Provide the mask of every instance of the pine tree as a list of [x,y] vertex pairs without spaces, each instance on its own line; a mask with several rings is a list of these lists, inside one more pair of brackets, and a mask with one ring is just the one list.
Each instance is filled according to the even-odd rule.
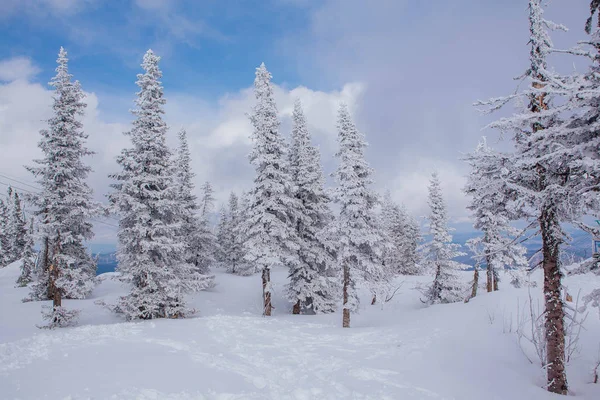
[[10,210],[10,215],[8,227],[8,235],[11,241],[10,245],[11,257],[10,256],[11,261],[16,261],[22,258],[25,249],[27,232],[26,223],[22,208],[22,204],[18,193],[14,192],[12,196],[13,204]]
[[405,207],[401,205],[400,210],[401,218],[404,222],[402,248],[402,255],[403,263],[400,270],[400,274],[405,275],[417,275],[422,273],[421,260],[421,256],[419,252],[419,247],[423,239],[420,226],[416,219],[413,216],[409,215]]
[[386,266],[390,271],[390,276],[401,275],[415,275],[419,273],[419,268],[420,258],[418,254],[418,244],[422,240],[419,227],[414,219],[408,215],[406,209],[393,202],[391,198],[391,193],[387,191],[383,199],[381,206],[381,226],[388,246],[384,249],[383,261]]
[[32,217],[30,224],[30,228],[26,233],[25,240],[25,244],[23,250],[22,256],[21,273],[16,282],[18,286],[22,287],[26,286],[33,281],[33,273],[35,265],[34,237],[34,220]]
[[[185,259],[187,263],[194,265],[198,273],[205,275],[209,275],[210,271],[210,265],[214,262],[213,253],[213,239],[205,215],[210,206],[209,202],[212,193],[205,193],[201,210],[199,210],[197,199],[193,192],[195,187],[193,181],[195,175],[191,170],[191,157],[188,144],[186,131],[182,129],[179,133],[179,145],[176,163],[176,172],[177,192],[178,202],[182,212],[181,219],[182,226],[180,231],[181,237],[181,241],[185,246]],[[201,211],[200,215],[197,214]]]
[[227,271],[232,272],[228,265],[228,255],[231,250],[232,245],[230,242],[232,236],[230,232],[230,217],[226,206],[224,204],[220,206],[219,215],[219,220],[217,226],[217,235],[216,233],[217,246],[216,259],[222,268],[223,266]]
[[180,201],[176,183],[176,171],[172,164],[171,152],[166,143],[167,126],[163,119],[165,101],[160,80],[162,73],[159,68],[160,58],[149,49],[144,56],[142,66],[144,73],[138,74],[136,83],[140,88],[136,101],[137,108],[132,111],[135,118],[132,129],[125,134],[131,139],[131,147],[123,149],[117,160],[123,171],[111,176],[118,182],[112,185],[115,189],[109,198],[119,215],[118,248],[117,254],[122,281],[131,285],[129,294],[121,298],[115,310],[124,314],[127,319],[182,318],[188,313],[183,298],[185,293],[212,285],[212,280],[198,273],[195,267],[186,260],[187,245],[180,240],[181,218],[184,208]]
[[[67,52],[61,47],[57,61],[56,76],[48,83],[54,88],[53,99],[53,117],[48,120],[48,129],[42,130],[39,145],[44,157],[34,162],[38,165],[27,167],[36,178],[42,192],[28,196],[36,209],[35,214],[39,219],[43,247],[42,272],[40,281],[32,287],[31,299],[54,298],[53,287],[49,286],[48,273],[51,260],[63,267],[55,287],[63,297],[80,299],[89,295],[95,284],[96,264],[86,248],[84,241],[91,239],[93,234],[90,218],[100,211],[100,206],[92,200],[92,191],[86,181],[91,168],[83,163],[83,157],[93,154],[85,145],[87,134],[83,131],[80,119],[86,106],[83,100],[85,96],[78,81],[72,81],[72,76],[68,71],[68,63]],[[55,253],[56,249],[60,249],[60,254]]]
[[11,242],[8,234],[9,228],[10,214],[9,209],[4,201],[0,198],[0,266],[4,266],[9,265],[12,253],[10,246]]
[[270,271],[274,265],[281,264],[288,267],[297,264],[298,241],[295,229],[295,211],[298,207],[297,201],[291,194],[291,180],[288,168],[285,143],[279,132],[279,125],[270,74],[263,63],[256,70],[256,77],[254,82],[256,102],[251,118],[254,129],[252,135],[253,149],[250,155],[250,162],[255,168],[256,174],[246,226],[248,261],[255,264],[262,272],[263,300],[263,314],[267,316],[272,315]]
[[342,282],[343,288],[343,327],[350,327],[350,313],[358,310],[359,302],[356,290],[357,281],[364,281],[372,288],[382,283],[385,276],[381,258],[381,250],[383,243],[374,209],[377,202],[377,197],[370,187],[372,180],[371,176],[373,172],[366,161],[364,155],[364,150],[367,145],[362,134],[358,131],[353,122],[346,105],[342,103],[338,112],[338,137],[339,149],[335,156],[339,159],[339,166],[334,174],[337,184],[334,193],[334,201],[340,206],[340,213],[335,226],[338,241],[337,258],[343,272]]
[[483,237],[472,240],[470,245],[481,259],[477,259],[478,263],[485,262],[487,269],[487,291],[498,290],[499,275],[498,271],[508,267],[513,275],[512,284],[520,286],[519,271],[528,267],[525,247],[515,241],[520,232],[510,225],[510,221],[518,219],[518,215],[510,208],[510,204],[518,199],[518,192],[512,188],[508,181],[510,164],[510,155],[498,153],[488,147],[484,137],[477,147],[475,152],[464,157],[471,167],[471,172],[464,190],[468,195],[472,196],[472,200],[468,208],[473,212],[475,219],[474,228],[483,231]]
[[581,163],[580,155],[572,159],[562,149],[569,146],[562,133],[564,124],[563,117],[570,103],[554,100],[566,95],[578,86],[571,77],[560,76],[550,71],[546,60],[553,47],[548,31],[565,28],[544,19],[541,0],[529,0],[530,47],[530,65],[524,75],[530,85],[511,96],[477,104],[489,106],[492,111],[500,108],[512,100],[527,101],[527,108],[507,118],[501,118],[490,126],[511,134],[515,150],[511,158],[510,182],[519,199],[510,205],[521,219],[529,219],[538,223],[542,239],[542,266],[544,271],[545,323],[545,337],[547,345],[547,371],[548,391],[566,395],[568,389],[565,368],[565,310],[561,295],[562,275],[560,264],[560,247],[565,237],[560,223],[576,221],[581,213],[583,196],[572,196],[573,191],[571,175],[576,176],[572,167]]
[[253,273],[253,269],[249,268],[250,264],[245,259],[246,252],[242,234],[243,228],[243,214],[240,208],[238,196],[232,191],[229,198],[225,231],[224,234],[226,236],[225,243],[225,253],[227,265],[227,272],[240,275],[249,275]]
[[425,298],[424,302],[429,304],[448,303],[460,301],[464,299],[462,286],[455,275],[455,271],[461,268],[459,263],[452,259],[464,254],[459,251],[460,245],[452,243],[451,228],[448,227],[448,217],[438,174],[434,172],[430,181],[428,203],[431,209],[429,220],[431,240],[426,247],[426,261],[434,274],[434,281],[424,292]]
[[293,113],[292,142],[290,150],[290,170],[292,181],[294,185],[293,194],[298,201],[299,206],[297,210],[296,231],[299,241],[298,257],[300,261],[291,266],[289,276],[290,282],[287,288],[287,295],[294,305],[293,313],[298,315],[301,311],[319,313],[335,311],[336,301],[335,291],[336,287],[335,282],[332,278],[334,265],[333,255],[331,250],[332,244],[324,242],[324,231],[332,221],[333,217],[329,208],[330,200],[325,191],[324,182],[319,152],[317,148],[312,145],[310,136],[300,101],[296,100]]

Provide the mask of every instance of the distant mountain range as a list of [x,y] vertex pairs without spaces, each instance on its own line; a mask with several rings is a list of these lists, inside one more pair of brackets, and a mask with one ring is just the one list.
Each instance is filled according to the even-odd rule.
[[[576,260],[585,259],[591,257],[592,251],[592,237],[587,233],[580,230],[573,230],[569,232],[572,240],[570,244],[564,247],[564,252],[567,256],[571,256]],[[102,249],[93,255],[98,258],[97,274],[115,271],[118,264],[115,251],[110,251],[110,249],[114,249],[114,245],[101,245]],[[472,257],[473,255],[465,244],[470,239],[481,235],[481,232],[455,232],[453,235],[453,242],[462,245],[462,251],[468,253],[464,256],[458,257],[455,260],[468,265],[474,266],[475,262]],[[524,245],[527,249],[527,253],[528,257],[532,257],[542,246],[541,239],[538,235],[526,241]]]

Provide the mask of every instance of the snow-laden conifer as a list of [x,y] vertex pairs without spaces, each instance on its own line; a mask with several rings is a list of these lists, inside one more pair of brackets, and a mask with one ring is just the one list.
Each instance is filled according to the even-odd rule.
[[457,278],[456,271],[461,269],[461,264],[452,259],[464,254],[459,251],[461,245],[452,243],[451,228],[448,227],[448,219],[446,207],[443,197],[440,181],[437,172],[433,172],[430,182],[428,202],[430,208],[429,225],[431,240],[425,247],[425,262],[427,267],[434,275],[434,280],[431,285],[426,288],[423,301],[429,304],[450,303],[464,300],[464,287]]
[[510,179],[511,189],[517,192],[515,201],[508,204],[509,210],[514,211],[520,219],[527,219],[538,224],[542,239],[542,266],[544,271],[545,323],[545,335],[548,365],[547,370],[548,391],[565,395],[568,389],[565,368],[565,309],[561,294],[562,286],[562,274],[560,264],[560,249],[566,237],[560,222],[571,222],[578,219],[582,211],[583,193],[574,194],[573,185],[577,171],[572,168],[579,163],[563,152],[567,145],[564,135],[564,118],[569,115],[567,96],[579,86],[573,77],[559,75],[551,71],[547,64],[547,57],[554,50],[548,31],[565,28],[545,19],[541,0],[529,0],[530,64],[523,77],[529,85],[522,85],[523,89],[510,96],[477,103],[488,106],[490,110],[496,110],[515,100],[519,110],[514,114],[492,123],[491,127],[498,129],[512,139],[515,149],[510,161]]
[[21,259],[25,250],[27,231],[27,225],[23,211],[22,204],[19,194],[15,191],[12,196],[12,208],[11,206],[7,232],[11,242],[10,246],[11,256],[11,261],[15,261]]
[[325,236],[324,231],[332,221],[333,217],[329,207],[330,200],[325,191],[324,182],[319,151],[311,142],[311,138],[300,101],[296,99],[292,119],[292,129],[290,153],[290,171],[293,184],[293,194],[298,201],[296,224],[299,246],[298,255],[299,261],[291,265],[289,276],[290,282],[287,288],[288,297],[294,305],[292,313],[309,312],[323,313],[335,311],[338,284],[335,280],[333,252],[331,243],[325,243]]
[[167,126],[163,119],[165,101],[160,80],[162,75],[159,65],[160,58],[149,49],[144,56],[142,66],[144,73],[138,75],[136,84],[140,87],[135,103],[136,107],[132,112],[135,117],[132,129],[126,134],[131,141],[131,147],[123,149],[117,160],[122,170],[112,176],[117,181],[113,186],[115,190],[109,197],[119,216],[118,247],[117,254],[122,281],[130,285],[130,292],[120,299],[116,309],[130,319],[176,318],[185,316],[188,312],[184,302],[185,293],[212,285],[212,278],[199,274],[196,268],[186,260],[187,245],[181,241],[182,215],[184,208],[180,201],[171,153],[166,143]]
[[[47,299],[53,297],[52,288],[43,286],[49,282],[46,276],[51,260],[63,267],[56,282],[56,288],[64,298],[84,298],[90,293],[95,284],[96,264],[87,249],[84,242],[94,237],[90,219],[100,211],[99,205],[93,201],[92,192],[86,181],[91,170],[83,161],[84,157],[93,154],[86,146],[87,136],[80,121],[86,105],[83,101],[85,96],[78,81],[72,81],[72,76],[68,70],[67,52],[61,47],[57,61],[56,75],[49,83],[53,88],[53,116],[47,121],[48,128],[40,131],[41,139],[38,144],[44,157],[35,161],[35,165],[28,167],[42,189],[37,193],[28,196],[35,209],[35,215],[38,219],[43,252],[41,280],[32,286],[31,299]],[[60,248],[61,254],[53,253]]]
[[391,276],[400,275],[417,275],[420,271],[420,258],[418,252],[418,248],[419,244],[422,239],[419,226],[414,219],[407,212],[405,208],[400,206],[393,201],[391,197],[391,193],[387,191],[381,204],[381,225],[387,245],[383,251],[383,257],[384,263]]
[[338,137],[339,149],[335,156],[339,159],[339,164],[334,176],[337,183],[334,193],[334,201],[340,206],[340,213],[335,223],[336,237],[338,241],[337,252],[337,260],[342,271],[343,299],[343,327],[350,327],[350,313],[358,310],[359,300],[356,290],[356,283],[363,281],[373,290],[383,282],[386,276],[381,259],[381,250],[383,242],[374,208],[378,200],[376,195],[371,188],[373,171],[365,160],[364,150],[367,145],[362,134],[358,130],[352,120],[346,104],[341,104],[338,113]]
[[254,91],[256,102],[251,117],[253,128],[252,138],[253,148],[249,158],[256,172],[249,211],[246,217],[247,252],[246,259],[256,265],[262,272],[264,315],[271,315],[271,296],[270,269],[276,265],[292,266],[298,263],[297,251],[299,247],[295,227],[296,210],[298,209],[298,201],[291,195],[292,185],[288,167],[286,146],[279,130],[279,123],[270,74],[263,63],[256,70],[256,77],[254,83]]
[[27,285],[33,281],[34,275],[34,271],[36,256],[34,249],[34,220],[32,217],[30,224],[30,226],[25,236],[25,243],[21,257],[22,259],[21,272],[16,282],[18,286],[22,287]]
[[195,186],[193,182],[194,174],[191,169],[191,156],[188,145],[186,132],[183,128],[178,134],[179,140],[176,163],[176,176],[178,204],[181,209],[181,226],[180,230],[181,240],[185,247],[185,260],[196,268],[197,272],[203,275],[209,275],[211,265],[214,261],[213,250],[214,241],[205,214],[210,206],[209,202],[212,193],[204,193],[202,206],[200,210],[194,190]]
[[[4,200],[0,199],[0,266],[4,266],[9,264],[11,259],[12,252],[10,247],[11,243],[10,237],[8,233],[9,229],[10,219],[10,211],[7,205]],[[10,200],[10,197],[7,198]]]
[[510,271],[512,276],[511,283],[517,286],[522,284],[521,272],[528,267],[525,247],[517,240],[520,232],[509,223],[518,218],[510,206],[511,202],[517,200],[517,191],[512,189],[509,181],[510,155],[496,152],[490,149],[484,137],[477,147],[474,153],[467,155],[464,160],[472,167],[464,191],[473,198],[468,207],[473,213],[475,220],[473,227],[483,232],[483,236],[472,240],[470,246],[474,249],[478,249],[478,264],[485,264],[487,269],[487,291],[498,290],[499,271],[506,268]]

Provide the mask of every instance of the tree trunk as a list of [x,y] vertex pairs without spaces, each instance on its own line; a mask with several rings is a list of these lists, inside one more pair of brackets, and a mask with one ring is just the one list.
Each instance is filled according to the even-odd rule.
[[348,299],[348,289],[350,277],[348,264],[345,264],[343,268],[343,328],[350,328],[350,311],[347,307]]
[[[50,263],[50,258],[49,239],[47,235],[43,240],[42,267],[42,272],[45,274],[50,274],[49,270],[51,266]],[[54,287],[51,283],[51,276],[48,281],[47,294],[47,299],[53,299],[54,295]]]
[[263,316],[271,316],[272,307],[271,303],[270,274],[270,269],[266,267],[263,267],[262,274],[263,299]]
[[473,280],[471,298],[472,298],[476,297],[477,293],[478,286],[479,272],[478,268],[476,267],[474,271],[474,276]]
[[499,279],[498,272],[496,269],[493,269],[493,289],[494,291],[498,291],[498,283]]
[[543,255],[544,285],[545,311],[545,332],[547,344],[547,371],[548,391],[559,394],[566,395],[568,389],[565,368],[565,343],[564,320],[564,310],[561,295],[561,281],[562,275],[559,262],[559,249],[561,238],[557,237],[560,233],[560,228],[556,211],[552,206],[545,206],[540,217],[540,223],[543,245],[542,251]]
[[490,257],[486,257],[487,268],[486,275],[487,279],[486,286],[487,292],[491,292],[493,291],[493,287],[494,271]]
[[371,305],[375,305],[376,303],[377,297],[376,299],[376,294],[373,294]]
[[293,308],[292,313],[295,314],[300,314],[301,307],[301,303],[299,299],[294,305]]

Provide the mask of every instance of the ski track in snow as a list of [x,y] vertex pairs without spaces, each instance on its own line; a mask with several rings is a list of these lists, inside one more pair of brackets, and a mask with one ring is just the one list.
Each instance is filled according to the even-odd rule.
[[[217,289],[194,296],[192,304],[204,313],[195,319],[124,322],[90,300],[68,303],[81,305],[85,321],[105,321],[99,325],[87,325],[50,331],[31,328],[29,321],[39,318],[39,303],[20,303],[24,290],[12,288],[13,276],[5,269],[0,274],[0,300],[10,308],[0,310],[0,399],[38,399],[241,400],[275,399],[280,400],[344,399],[363,400],[431,399],[454,400],[554,399],[541,388],[540,370],[526,361],[510,335],[502,334],[502,320],[495,325],[489,323],[490,313],[496,313],[499,320],[509,314],[502,311],[507,305],[486,295],[469,303],[425,308],[419,303],[417,291],[408,289],[384,307],[364,304],[362,313],[353,316],[352,329],[340,329],[341,315],[313,316],[292,316],[287,313],[285,300],[275,295],[274,301],[279,306],[274,317],[264,318],[255,311],[257,279],[235,277],[219,274]],[[585,379],[572,374],[572,387],[579,398],[594,400],[599,392],[596,385],[586,385]],[[102,297],[109,300],[124,289],[116,282],[106,278],[96,290],[94,298]],[[489,390],[492,374],[511,384],[502,384],[495,394]],[[274,280],[285,281],[285,270],[273,273]],[[593,319],[589,334],[593,336],[599,324]],[[584,367],[594,359],[590,355],[580,366]],[[8,332],[8,341],[1,342],[3,332]],[[11,326],[1,319],[12,318]]]

